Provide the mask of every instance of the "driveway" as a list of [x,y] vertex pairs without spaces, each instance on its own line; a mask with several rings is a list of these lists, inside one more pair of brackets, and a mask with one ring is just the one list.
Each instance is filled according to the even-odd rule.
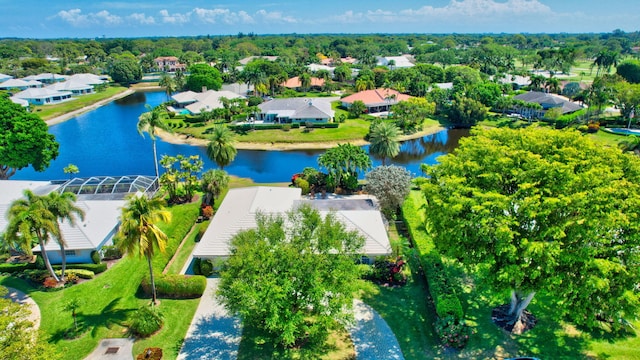
[[203,295],[187,333],[182,347],[178,356],[179,360],[211,359],[224,360],[237,358],[242,332],[241,322],[238,318],[229,316],[223,306],[218,302],[214,296],[218,286],[219,278],[207,278],[207,287]]
[[405,360],[396,337],[384,319],[373,309],[359,300],[354,300],[354,310],[355,322],[354,326],[349,329],[355,347],[356,359],[361,360],[394,359]]
[[14,288],[7,287],[8,293],[3,297],[11,300],[15,302],[26,306],[30,311],[28,318],[34,325],[34,329],[39,329],[41,316],[39,308],[35,301],[29,296],[23,292]]

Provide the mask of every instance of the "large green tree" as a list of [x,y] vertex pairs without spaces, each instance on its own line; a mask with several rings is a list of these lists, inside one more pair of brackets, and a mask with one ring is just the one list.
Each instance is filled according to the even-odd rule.
[[161,253],[165,251],[167,236],[158,226],[159,222],[168,223],[171,221],[171,213],[165,209],[163,200],[159,198],[148,198],[146,194],[135,194],[128,198],[127,202],[122,210],[119,229],[117,235],[116,246],[122,251],[133,257],[136,253],[141,257],[145,257],[147,261],[149,269],[150,281],[152,292],[152,304],[155,305],[157,300],[154,276],[152,264],[152,259],[157,248]]
[[372,165],[371,159],[364,149],[351,144],[341,144],[326,151],[318,157],[318,162],[319,166],[326,169],[329,175],[333,180],[337,186],[342,186],[350,190],[354,190],[357,186],[357,178],[359,172],[366,171],[370,169]]
[[394,219],[399,206],[404,202],[410,191],[411,185],[411,174],[406,168],[394,165],[388,166],[383,165],[375,168],[365,175],[366,183],[365,190],[370,194],[376,197],[383,212],[388,219]]
[[50,134],[46,123],[38,116],[28,112],[21,106],[12,102],[6,95],[0,95],[0,180],[5,180],[14,175],[16,171],[31,165],[36,171],[43,172],[58,155],[59,145],[56,141],[54,135]]
[[382,165],[385,165],[386,159],[388,158],[392,159],[399,154],[400,147],[399,136],[400,130],[394,123],[390,122],[380,121],[380,122],[373,124],[369,135],[369,143],[370,141],[369,151],[371,155],[382,157]]
[[170,131],[170,129],[164,121],[168,116],[167,112],[160,106],[157,106],[153,108],[149,105],[145,104],[147,112],[141,114],[138,120],[137,127],[138,132],[142,137],[144,132],[147,132],[152,141],[153,154],[154,160],[154,165],[156,178],[159,178],[159,174],[156,143],[156,139],[157,129],[161,129],[166,131]]
[[411,98],[405,101],[401,101],[391,107],[391,111],[396,119],[396,125],[405,133],[412,133],[421,130],[425,119],[429,116],[435,113],[436,104],[423,98]]
[[440,158],[440,163],[427,168],[428,181],[423,187],[427,202],[426,210],[427,227],[440,251],[460,261],[498,292],[511,290],[509,321],[517,326],[522,313],[537,292],[547,293],[558,313],[582,325],[593,326],[601,319],[613,319],[613,327],[620,324],[619,320],[633,316],[637,313],[640,297],[637,285],[640,280],[640,159],[614,148],[600,146],[577,132],[546,129],[504,129],[472,130],[473,137],[460,140],[460,146],[455,152]]
[[196,64],[189,67],[190,74],[187,78],[186,84],[186,88],[192,91],[199,92],[205,87],[209,90],[219,90],[222,85],[222,78],[219,71],[215,68],[206,64]]
[[201,181],[201,189],[204,193],[203,203],[207,205],[214,205],[215,201],[223,191],[227,189],[230,179],[229,175],[223,170],[217,169],[213,169],[207,171],[202,174]]
[[206,154],[210,160],[215,161],[218,166],[222,169],[233,161],[237,154],[237,150],[235,147],[235,140],[233,132],[226,126],[221,124],[213,126],[209,144],[206,150]]
[[110,60],[107,70],[108,75],[112,78],[112,80],[125,86],[138,81],[142,78],[142,70],[140,64],[134,57],[125,56],[121,56],[114,59]]
[[241,231],[231,241],[231,255],[222,268],[220,285],[218,292],[226,308],[232,313],[237,313],[246,325],[258,328],[272,335],[280,345],[289,347],[308,339],[321,344],[329,330],[345,324],[352,316],[350,312],[359,277],[359,272],[354,257],[364,244],[364,238],[355,231],[348,231],[332,212],[324,216],[307,204],[284,216],[257,214],[257,228]]

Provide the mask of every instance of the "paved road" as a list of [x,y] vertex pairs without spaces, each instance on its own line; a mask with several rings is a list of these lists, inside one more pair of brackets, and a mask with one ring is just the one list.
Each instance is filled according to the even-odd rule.
[[217,302],[214,296],[220,279],[214,278],[207,278],[207,287],[202,297],[186,336],[183,346],[178,356],[179,360],[211,359],[224,360],[237,358],[242,332],[241,321],[237,318],[229,316],[223,306]]
[[357,360],[367,360],[390,359],[404,360],[398,341],[394,334],[385,321],[378,313],[369,306],[358,300],[354,300],[354,313],[356,322],[354,326],[350,328],[351,337],[355,347]]

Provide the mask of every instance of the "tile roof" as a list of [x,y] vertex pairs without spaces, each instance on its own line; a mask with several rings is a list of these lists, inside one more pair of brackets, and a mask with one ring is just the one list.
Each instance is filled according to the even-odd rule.
[[354,102],[360,100],[367,106],[388,105],[392,105],[402,101],[408,100],[412,97],[410,96],[399,92],[393,89],[385,88],[380,88],[376,89],[362,91],[348,96],[340,100],[344,103],[352,104]]
[[[299,88],[302,86],[301,81],[298,76],[289,79],[285,82],[281,84],[281,86],[296,89],[294,88]],[[325,82],[325,80],[321,78],[313,77],[311,77],[311,86],[319,87],[323,87]]]

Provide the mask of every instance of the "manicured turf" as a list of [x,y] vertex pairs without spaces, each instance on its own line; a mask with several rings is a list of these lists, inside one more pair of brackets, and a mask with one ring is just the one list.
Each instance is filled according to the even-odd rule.
[[103,91],[85,95],[74,97],[73,100],[54,105],[39,105],[34,107],[34,113],[38,114],[43,120],[48,120],[53,118],[93,104],[97,102],[108,98],[119,93],[124,92],[127,88],[119,86],[113,86],[107,88]]

